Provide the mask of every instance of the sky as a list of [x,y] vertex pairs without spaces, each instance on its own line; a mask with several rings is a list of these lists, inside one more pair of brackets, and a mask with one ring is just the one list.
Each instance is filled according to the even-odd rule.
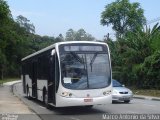
[[[103,26],[100,24],[101,14],[104,10],[104,7],[108,4],[115,1],[116,0],[6,0],[10,8],[12,15],[14,19],[19,15],[21,15],[32,21],[30,22],[34,24],[36,33],[37,34],[44,36],[44,35],[57,37],[60,33],[61,34],[65,37],[65,33],[71,28],[76,31],[82,28],[88,33],[92,35],[94,37],[99,40],[102,40],[107,33],[110,33],[111,37],[114,36],[114,32],[111,27]],[[133,2],[139,2],[141,6],[144,10],[144,15],[147,19],[149,21],[160,17],[160,0],[130,0],[131,4]],[[157,23],[153,23],[151,24],[155,24]]]

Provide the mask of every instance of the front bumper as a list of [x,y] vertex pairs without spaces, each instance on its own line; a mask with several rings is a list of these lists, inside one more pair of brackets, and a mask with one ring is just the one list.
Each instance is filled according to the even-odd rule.
[[95,97],[91,99],[94,99],[90,102],[85,102],[84,99],[89,99],[87,98],[68,98],[57,95],[57,98],[56,107],[60,107],[75,106],[81,106],[94,105],[98,105],[111,104],[112,100],[112,95],[110,95],[102,97]]
[[132,100],[133,98],[133,94],[115,94],[113,95],[112,96],[112,101],[121,101]]

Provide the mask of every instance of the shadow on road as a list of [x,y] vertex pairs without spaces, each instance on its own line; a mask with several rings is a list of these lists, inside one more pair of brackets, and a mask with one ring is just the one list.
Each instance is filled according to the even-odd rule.
[[133,104],[131,102],[127,103],[126,103],[122,101],[112,101],[112,104]]
[[[91,109],[91,107],[83,106],[69,107],[60,107],[58,108],[51,106],[47,109],[50,111],[54,113],[55,114],[56,112],[56,115],[82,115],[95,114],[99,114],[106,113],[106,111],[99,110],[94,108],[94,105]],[[33,100],[31,101],[43,107],[45,107],[44,103],[38,100],[32,98],[31,100]],[[26,99],[27,99],[27,97],[23,97]]]
[[59,113],[57,114],[66,115],[81,115],[96,114],[98,113],[101,114],[105,112],[100,110],[94,109],[94,107],[92,108],[87,108],[82,106],[80,107],[65,107],[59,108],[51,107],[50,110],[54,110],[52,111]]

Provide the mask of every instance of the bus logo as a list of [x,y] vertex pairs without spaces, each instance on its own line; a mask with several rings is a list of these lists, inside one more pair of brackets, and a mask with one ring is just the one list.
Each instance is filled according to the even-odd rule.
[[90,94],[87,94],[87,97],[90,97]]

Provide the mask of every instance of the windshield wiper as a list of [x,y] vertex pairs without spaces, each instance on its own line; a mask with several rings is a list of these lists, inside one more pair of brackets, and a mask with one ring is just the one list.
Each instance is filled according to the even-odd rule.
[[84,63],[84,61],[74,52],[70,52],[74,58],[76,58],[78,62],[82,63],[83,65]]
[[92,73],[92,66],[97,56],[98,52],[96,52],[91,60],[90,64],[91,70]]

